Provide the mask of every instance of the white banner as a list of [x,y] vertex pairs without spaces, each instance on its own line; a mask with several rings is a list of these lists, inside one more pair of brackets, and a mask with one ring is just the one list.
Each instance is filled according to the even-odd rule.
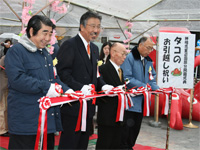
[[158,68],[157,74],[158,78],[157,83],[161,88],[165,88],[173,86],[173,87],[178,88],[193,88],[194,68],[194,63],[195,41],[195,35],[191,34],[172,33],[168,33],[160,32],[159,35],[159,43],[158,56],[157,54],[158,60],[158,64],[157,70]]

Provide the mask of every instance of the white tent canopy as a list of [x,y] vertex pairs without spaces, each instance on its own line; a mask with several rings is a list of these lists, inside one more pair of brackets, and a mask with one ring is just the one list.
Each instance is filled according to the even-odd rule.
[[[130,21],[134,24],[131,30],[133,37],[132,38],[138,41],[139,35],[147,34],[150,35],[157,35],[159,27],[185,27],[191,31],[200,32],[200,0],[134,0],[68,0],[64,0],[64,3],[69,4],[68,10],[66,15],[56,13],[51,11],[49,12],[49,7],[46,7],[43,11],[39,13],[40,15],[49,13],[50,17],[57,20],[57,34],[67,36],[73,36],[78,33],[79,23],[80,16],[84,13],[89,9],[96,11],[102,15],[102,25],[104,29],[100,36],[101,37],[108,37],[108,39],[114,40],[116,36],[121,37],[117,40],[121,40],[125,39],[122,31],[124,31],[126,21]],[[20,18],[22,13],[22,4],[23,0],[0,0],[0,7],[1,10],[0,15],[0,33],[4,33],[7,32],[19,34],[21,30],[21,23],[17,17],[14,13],[15,12]],[[35,4],[33,6],[33,14],[40,10],[49,3],[49,0],[35,0]],[[11,11],[13,8],[14,12]],[[11,8],[10,10],[9,5]]]

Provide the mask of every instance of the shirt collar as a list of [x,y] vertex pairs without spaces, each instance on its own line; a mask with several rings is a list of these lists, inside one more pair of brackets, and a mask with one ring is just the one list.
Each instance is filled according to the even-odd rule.
[[91,43],[87,43],[87,42],[81,34],[79,31],[79,34],[78,34],[82,40],[87,51],[87,45]]
[[144,57],[140,55],[141,59],[141,62],[144,58]]
[[116,70],[118,73],[118,69],[121,67],[117,65],[116,65],[110,58],[109,60]]

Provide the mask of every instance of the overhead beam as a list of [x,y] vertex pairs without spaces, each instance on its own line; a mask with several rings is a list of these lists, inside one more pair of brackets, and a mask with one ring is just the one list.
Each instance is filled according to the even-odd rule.
[[3,0],[5,3],[9,8],[15,15],[19,20],[21,23],[22,21],[22,20],[19,16],[12,8],[8,3],[6,0]]
[[42,8],[34,14],[33,15],[33,16],[36,15],[42,11],[54,2],[57,0],[53,0],[53,1],[49,3]]
[[200,21],[200,19],[152,19],[148,20],[142,19],[144,20],[133,20],[130,22],[175,22],[188,21]]
[[153,28],[158,25],[158,23],[156,24],[143,32],[134,38],[130,40],[130,42],[134,40],[142,35]]
[[[72,2],[69,0],[63,0],[63,1],[67,2],[71,2],[69,3],[72,4],[72,5],[80,7],[86,9],[90,10],[94,10],[94,9],[81,5],[77,3]],[[115,18],[120,19],[127,21],[129,19],[121,17],[112,15],[108,13],[102,12],[104,11],[95,10],[96,12],[106,15],[110,16],[114,16]]]
[[154,4],[146,9],[142,11],[136,15],[130,18],[129,20],[132,22],[133,19],[145,12],[155,6],[163,1],[164,0],[160,0],[160,1]]

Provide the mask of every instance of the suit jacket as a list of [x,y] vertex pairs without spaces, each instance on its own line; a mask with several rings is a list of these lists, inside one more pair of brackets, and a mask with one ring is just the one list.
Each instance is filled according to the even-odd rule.
[[[145,64],[145,73],[144,70],[143,66],[139,52],[137,46],[132,49],[131,53],[129,53],[124,62],[121,66],[124,72],[124,78],[128,78],[130,81],[130,82],[127,86],[128,89],[132,88],[136,86],[137,88],[142,86],[145,87],[148,82],[152,89],[153,90],[155,90],[159,88],[156,83],[156,73],[153,67],[152,61],[150,57],[148,56],[144,58]],[[143,102],[144,98],[143,95],[139,95],[139,96],[132,97],[132,99],[134,106],[129,109],[128,111],[141,112],[142,112],[143,106]],[[154,78],[155,79],[151,80],[149,78],[149,68],[153,69],[152,70],[152,74]]]
[[[80,90],[83,86],[84,85],[94,84],[96,88],[100,88],[106,83],[101,79],[103,78],[97,78],[97,64],[99,57],[99,51],[97,46],[91,42],[90,41],[90,46],[91,56],[89,60],[89,58],[82,40],[81,39],[79,35],[76,35],[76,36],[64,42],[61,46],[57,54],[58,64],[56,65],[58,74],[60,77],[61,81],[62,81],[75,91]],[[70,104],[73,106],[67,105],[69,104],[64,105],[61,109],[61,112],[70,115],[74,116],[78,116],[79,108],[79,102],[74,102]],[[91,117],[94,115],[95,111],[94,104],[93,106],[91,101],[88,101],[88,110],[87,114],[90,115],[87,117]]]
[[[117,122],[116,124],[116,119],[118,103],[118,96],[114,96],[116,97],[106,97],[98,98],[97,102],[98,106],[97,123],[100,125],[115,126],[121,123]],[[107,84],[112,85],[115,87],[119,86],[124,84],[124,80],[121,82],[119,78],[118,74],[116,70],[110,61],[107,62],[107,63],[101,66],[100,66],[99,70],[101,75],[106,83]]]

